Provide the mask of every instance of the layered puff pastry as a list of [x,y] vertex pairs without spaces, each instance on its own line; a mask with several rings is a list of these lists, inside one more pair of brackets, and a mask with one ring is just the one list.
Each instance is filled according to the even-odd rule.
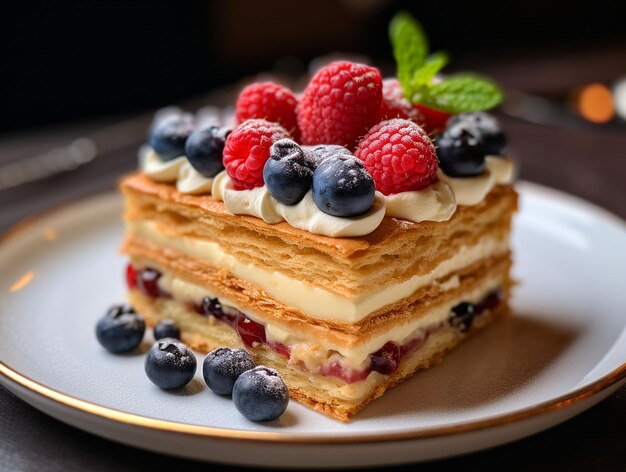
[[183,341],[202,353],[222,346],[246,348],[257,362],[276,368],[287,384],[292,398],[330,417],[346,421],[387,390],[418,371],[440,361],[446,353],[473,332],[507,311],[513,282],[510,275],[512,259],[509,243],[512,217],[517,208],[517,194],[511,185],[495,185],[479,204],[458,207],[449,221],[416,223],[386,216],[374,231],[362,237],[338,238],[316,235],[283,223],[269,224],[257,217],[229,213],[223,202],[210,195],[181,194],[172,184],[157,182],[139,172],[124,179],[120,185],[125,198],[125,219],[127,230],[122,251],[129,259],[129,298],[150,326],[164,319],[174,320],[181,329]]

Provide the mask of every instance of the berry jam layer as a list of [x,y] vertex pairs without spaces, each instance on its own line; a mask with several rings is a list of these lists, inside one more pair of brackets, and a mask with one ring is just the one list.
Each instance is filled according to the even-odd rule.
[[300,338],[283,327],[270,323],[264,323],[250,314],[246,314],[227,302],[207,293],[205,289],[150,267],[137,268],[128,264],[127,273],[127,285],[130,290],[136,290],[149,300],[173,299],[187,307],[187,311],[229,326],[236,333],[243,344],[250,349],[263,345],[284,358],[289,364],[318,375],[337,378],[348,385],[366,379],[372,371],[384,375],[391,375],[397,370],[404,359],[423,348],[433,334],[446,330],[461,333],[467,332],[475,322],[500,306],[504,299],[503,290],[492,280],[487,286],[466,294],[466,298],[454,301],[433,311],[412,326],[403,326],[400,333],[390,330],[356,348],[344,348],[336,346],[324,346],[320,340]]

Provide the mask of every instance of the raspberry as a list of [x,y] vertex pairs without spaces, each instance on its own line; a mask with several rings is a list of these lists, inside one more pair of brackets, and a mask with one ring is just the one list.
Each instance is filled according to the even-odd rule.
[[451,115],[450,113],[445,112],[426,107],[420,104],[416,104],[415,106],[424,118],[422,125],[426,132],[430,134],[438,133],[444,130],[447,122]]
[[413,106],[404,96],[403,90],[398,80],[394,78],[383,80],[383,99],[381,115],[381,120],[387,120],[395,118],[400,118],[407,119],[419,124],[424,122],[424,118],[418,109]]
[[296,141],[300,140],[295,109],[297,104],[297,99],[292,91],[285,87],[271,82],[260,82],[251,84],[244,88],[239,95],[236,105],[236,122],[239,124],[249,119],[264,119],[268,121],[279,123],[282,126],[293,136]]
[[383,80],[383,101],[381,111],[382,119],[385,120],[396,118],[401,118],[408,119],[423,127],[426,132],[430,134],[442,131],[445,127],[447,121],[451,114],[426,107],[420,104],[413,105],[405,98],[403,90],[398,80],[393,78]]
[[330,64],[318,71],[307,86],[297,107],[297,117],[303,144],[311,145],[318,144],[338,144],[353,150],[361,136],[365,134],[370,127],[380,121],[380,111],[382,100],[382,79],[378,69],[355,63],[339,61]]
[[362,160],[375,182],[376,189],[386,195],[408,191],[419,190],[427,187],[436,181],[437,175],[438,162],[434,145],[421,127],[411,121],[403,119],[392,119],[380,123],[373,127],[358,145],[355,155]]
[[223,164],[234,185],[235,190],[251,189],[262,186],[264,182],[263,177],[263,168],[270,154],[270,147],[277,140],[290,137],[289,133],[279,124],[260,119],[246,120],[236,127],[228,136],[225,143],[223,154]]

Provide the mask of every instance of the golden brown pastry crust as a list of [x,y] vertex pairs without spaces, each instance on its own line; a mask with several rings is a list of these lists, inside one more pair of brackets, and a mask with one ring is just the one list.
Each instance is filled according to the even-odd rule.
[[293,307],[288,306],[277,300],[253,284],[236,277],[226,270],[211,266],[194,258],[141,241],[131,239],[126,241],[125,252],[132,257],[133,265],[140,267],[152,267],[164,272],[169,272],[184,280],[206,288],[208,294],[232,301],[237,308],[259,321],[270,323],[315,339],[325,339],[330,343],[347,347],[352,347],[396,326],[408,323],[428,314],[432,307],[442,301],[452,300],[482,284],[486,279],[496,278],[508,284],[508,276],[511,260],[509,253],[501,257],[485,259],[452,274],[446,280],[451,277],[459,277],[459,285],[455,288],[442,292],[438,283],[429,285],[418,290],[408,297],[379,309],[358,323],[351,323],[313,318]]
[[348,297],[358,295],[373,286],[382,287],[400,282],[416,275],[426,274],[466,246],[470,246],[487,236],[502,240],[508,240],[511,217],[517,206],[517,195],[511,186],[496,186],[481,204],[470,207],[459,207],[450,221],[414,223],[385,216],[381,225],[371,234],[356,238],[331,238],[296,229],[285,223],[270,225],[258,218],[231,214],[225,208],[223,203],[207,195],[195,196],[178,193],[173,185],[154,182],[144,175],[138,174],[122,180],[121,187],[126,196],[126,219],[156,222],[160,229],[172,237],[186,236],[218,243],[221,249],[244,262],[259,265]]
[[[430,272],[444,260],[487,237],[508,242],[512,215],[517,210],[517,194],[511,186],[499,185],[477,206],[459,208],[448,222],[430,222],[414,223],[387,217],[375,231],[365,236],[353,238],[331,238],[296,229],[285,223],[270,225],[255,217],[234,215],[226,210],[223,203],[207,195],[195,196],[178,193],[173,185],[154,182],[145,175],[135,174],[124,179],[120,186],[126,197],[126,221],[148,221],[156,223],[161,231],[174,238],[184,236],[218,243],[222,249],[243,262],[256,264],[347,297],[354,296]],[[122,249],[138,267],[153,266],[207,289],[209,293],[232,301],[244,312],[293,332],[298,332],[308,339],[326,340],[339,346],[354,347],[390,329],[419,319],[441,305],[450,304],[467,292],[484,287],[487,280],[497,280],[506,298],[494,312],[476,320],[471,331],[486,326],[498,314],[506,312],[512,282],[508,276],[512,258],[509,252],[493,254],[438,281],[444,282],[451,277],[458,277],[460,282],[457,287],[442,292],[438,282],[419,289],[409,297],[380,309],[354,324],[329,320],[314,320],[295,308],[286,306],[247,281],[239,279],[225,269],[212,266],[207,262],[155,244],[144,238],[128,234]],[[264,345],[250,349],[256,362],[277,368],[287,383],[292,398],[322,413],[342,421],[346,421],[387,390],[419,370],[440,361],[444,354],[469,335],[450,327],[434,333],[423,347],[405,358],[397,371],[388,376],[372,373],[363,381],[345,385],[340,379],[312,374],[288,363],[286,359]],[[130,301],[146,318],[150,326],[165,318],[175,318],[182,328],[183,340],[193,348],[205,352],[220,346],[244,347],[234,329],[212,317],[202,318],[179,301],[167,298],[150,299],[135,291],[130,291]]]
[[383,395],[386,390],[399,384],[417,371],[441,362],[445,354],[474,332],[488,325],[498,316],[508,312],[509,287],[503,287],[506,298],[495,311],[476,319],[469,333],[464,333],[452,328],[442,330],[432,334],[422,348],[403,359],[398,370],[389,376],[372,373],[363,381],[347,384],[337,378],[317,375],[290,364],[285,358],[265,346],[245,347],[231,327],[212,318],[204,318],[172,299],[149,299],[136,291],[131,291],[129,297],[131,302],[145,318],[149,326],[153,326],[163,319],[174,319],[181,328],[182,340],[194,350],[206,353],[217,347],[245,348],[249,351],[258,365],[267,365],[278,370],[288,386],[291,398],[327,416],[346,422],[374,400]]

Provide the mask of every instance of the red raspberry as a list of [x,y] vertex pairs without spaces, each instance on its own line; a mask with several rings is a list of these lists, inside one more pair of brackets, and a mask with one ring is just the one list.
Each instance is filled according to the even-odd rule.
[[420,104],[413,105],[405,98],[403,90],[398,80],[393,78],[383,80],[383,101],[381,110],[382,119],[402,118],[411,120],[423,127],[428,134],[440,132],[444,130],[447,121],[451,114],[432,109]]
[[299,140],[299,134],[295,109],[298,101],[293,92],[286,87],[270,82],[261,82],[251,84],[244,88],[239,95],[236,105],[236,122],[239,124],[249,119],[264,119],[268,121],[279,123],[297,140]]
[[335,144],[354,149],[360,137],[364,135],[368,129],[380,120],[380,111],[382,100],[382,79],[378,69],[355,63],[339,61],[328,65],[317,72],[305,90],[297,108],[297,117],[303,144]]
[[403,90],[398,80],[394,78],[383,79],[383,99],[381,117],[382,120],[387,120],[395,118],[399,118],[408,119],[419,124],[424,122],[424,118],[418,110],[405,98]]
[[375,182],[376,189],[386,195],[408,191],[419,190],[427,187],[436,181],[437,175],[438,161],[435,148],[432,142],[421,127],[411,121],[403,119],[392,119],[378,124],[372,128],[359,144],[354,155],[363,160],[366,168],[372,176]]
[[443,132],[446,127],[447,120],[453,115],[449,113],[433,109],[417,103],[415,106],[419,111],[423,117],[424,120],[422,126],[426,131],[427,133],[432,134]]
[[236,127],[227,137],[223,152],[223,164],[234,185],[235,190],[251,189],[262,186],[264,182],[263,177],[263,168],[269,156],[271,145],[277,140],[290,137],[289,133],[279,124],[260,119],[246,120]]

